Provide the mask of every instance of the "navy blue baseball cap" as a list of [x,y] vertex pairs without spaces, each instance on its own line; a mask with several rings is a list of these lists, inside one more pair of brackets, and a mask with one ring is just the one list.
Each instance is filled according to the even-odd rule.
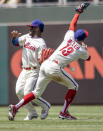
[[26,25],[29,26],[38,27],[41,31],[42,33],[44,29],[44,23],[42,21],[38,20],[33,20],[31,25]]
[[76,40],[81,41],[85,39],[87,36],[88,38],[88,31],[87,31],[83,29],[78,29],[75,33],[75,37],[74,35],[75,39]]

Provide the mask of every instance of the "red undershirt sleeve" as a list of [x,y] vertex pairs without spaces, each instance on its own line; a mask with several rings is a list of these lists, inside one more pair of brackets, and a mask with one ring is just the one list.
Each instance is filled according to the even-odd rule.
[[71,30],[75,31],[76,30],[76,26],[78,19],[80,15],[76,13],[73,18],[70,24],[69,30]]

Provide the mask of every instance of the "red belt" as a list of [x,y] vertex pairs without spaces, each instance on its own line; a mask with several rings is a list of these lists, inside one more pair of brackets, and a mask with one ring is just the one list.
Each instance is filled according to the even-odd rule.
[[57,60],[52,60],[54,63],[59,64]]
[[36,67],[23,67],[23,69],[27,70],[36,69],[38,68]]

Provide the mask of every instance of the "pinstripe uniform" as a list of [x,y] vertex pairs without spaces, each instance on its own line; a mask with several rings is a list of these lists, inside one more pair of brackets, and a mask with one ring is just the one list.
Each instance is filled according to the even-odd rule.
[[57,49],[50,57],[50,58],[43,63],[40,68],[39,78],[38,79],[35,90],[33,91],[36,97],[40,96],[42,94],[46,87],[48,83],[52,80],[53,80],[61,84],[66,86],[69,89],[73,89],[77,90],[78,89],[78,85],[76,81],[71,77],[71,75],[66,72],[65,72],[63,68],[68,64],[75,60],[82,59],[87,60],[89,56],[87,50],[84,48],[74,40],[74,31],[72,30],[68,30],[66,33],[63,41]]
[[[40,65],[38,61],[39,58],[40,60],[41,53],[44,48],[46,48],[46,46],[45,41],[41,38],[32,38],[29,34],[25,34],[27,35],[24,35],[18,38],[19,43],[18,44],[23,47],[22,54],[22,67],[23,69],[18,78],[16,85],[16,93],[19,99],[23,98],[23,96],[34,90],[35,86],[37,80],[40,67]],[[33,101],[27,105],[25,106],[28,110],[30,112],[34,112],[34,108],[33,103],[35,103],[39,105],[43,108],[46,108],[44,107],[49,106],[47,102],[43,99],[40,96],[40,98]]]

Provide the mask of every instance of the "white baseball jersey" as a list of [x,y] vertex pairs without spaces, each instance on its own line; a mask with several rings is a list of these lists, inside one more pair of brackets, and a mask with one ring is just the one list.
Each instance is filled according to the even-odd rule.
[[[19,46],[22,46],[23,47],[22,56],[22,61],[23,67],[35,67],[36,65],[37,69],[31,70],[27,70],[23,69],[18,78],[16,85],[16,94],[20,100],[24,95],[25,95],[31,92],[35,87],[36,82],[38,77],[39,69],[39,65],[40,67],[38,60],[40,57],[43,49],[46,48],[46,44],[44,40],[41,38],[32,38],[29,34],[25,34],[27,35],[24,35],[18,38],[19,42]],[[49,106],[48,102],[42,98],[40,96],[39,99],[37,99],[31,103],[27,104],[25,107],[28,111],[28,113],[32,114],[36,114],[35,110],[34,109],[34,105],[33,107],[32,103],[36,103],[36,104],[41,106],[43,109],[47,107],[48,106]]]
[[64,38],[64,40],[63,41],[53,54],[49,59],[51,60],[55,60],[54,59],[58,61],[59,65],[61,65],[63,67],[75,60],[79,59],[80,58],[85,60],[88,59],[89,56],[87,50],[84,48],[79,44],[75,41],[74,36],[74,31],[72,30],[68,30],[65,35]]
[[42,50],[46,48],[46,44],[44,40],[43,39],[43,38],[38,37],[40,38],[32,38],[29,34],[25,34],[27,35],[24,35],[20,37],[19,37],[18,41],[19,39],[19,45],[22,46],[23,46],[22,57],[22,66],[25,67],[35,67],[35,66],[39,68],[40,66],[39,61],[38,63],[38,59],[40,59],[41,54]]
[[75,41],[74,36],[74,31],[70,30],[68,30],[65,35],[64,38],[63,42],[60,45],[55,51],[49,58],[48,60],[44,61],[40,68],[39,76],[37,81],[35,90],[33,92],[35,96],[36,97],[40,96],[44,91],[48,83],[52,80],[56,81],[56,82],[65,86],[69,89],[78,90],[78,86],[77,82],[73,79],[71,75],[66,72],[64,72],[66,71],[62,68],[73,61],[78,59],[80,58],[86,60],[84,59],[88,59],[89,56],[87,50],[84,48],[79,44]]

